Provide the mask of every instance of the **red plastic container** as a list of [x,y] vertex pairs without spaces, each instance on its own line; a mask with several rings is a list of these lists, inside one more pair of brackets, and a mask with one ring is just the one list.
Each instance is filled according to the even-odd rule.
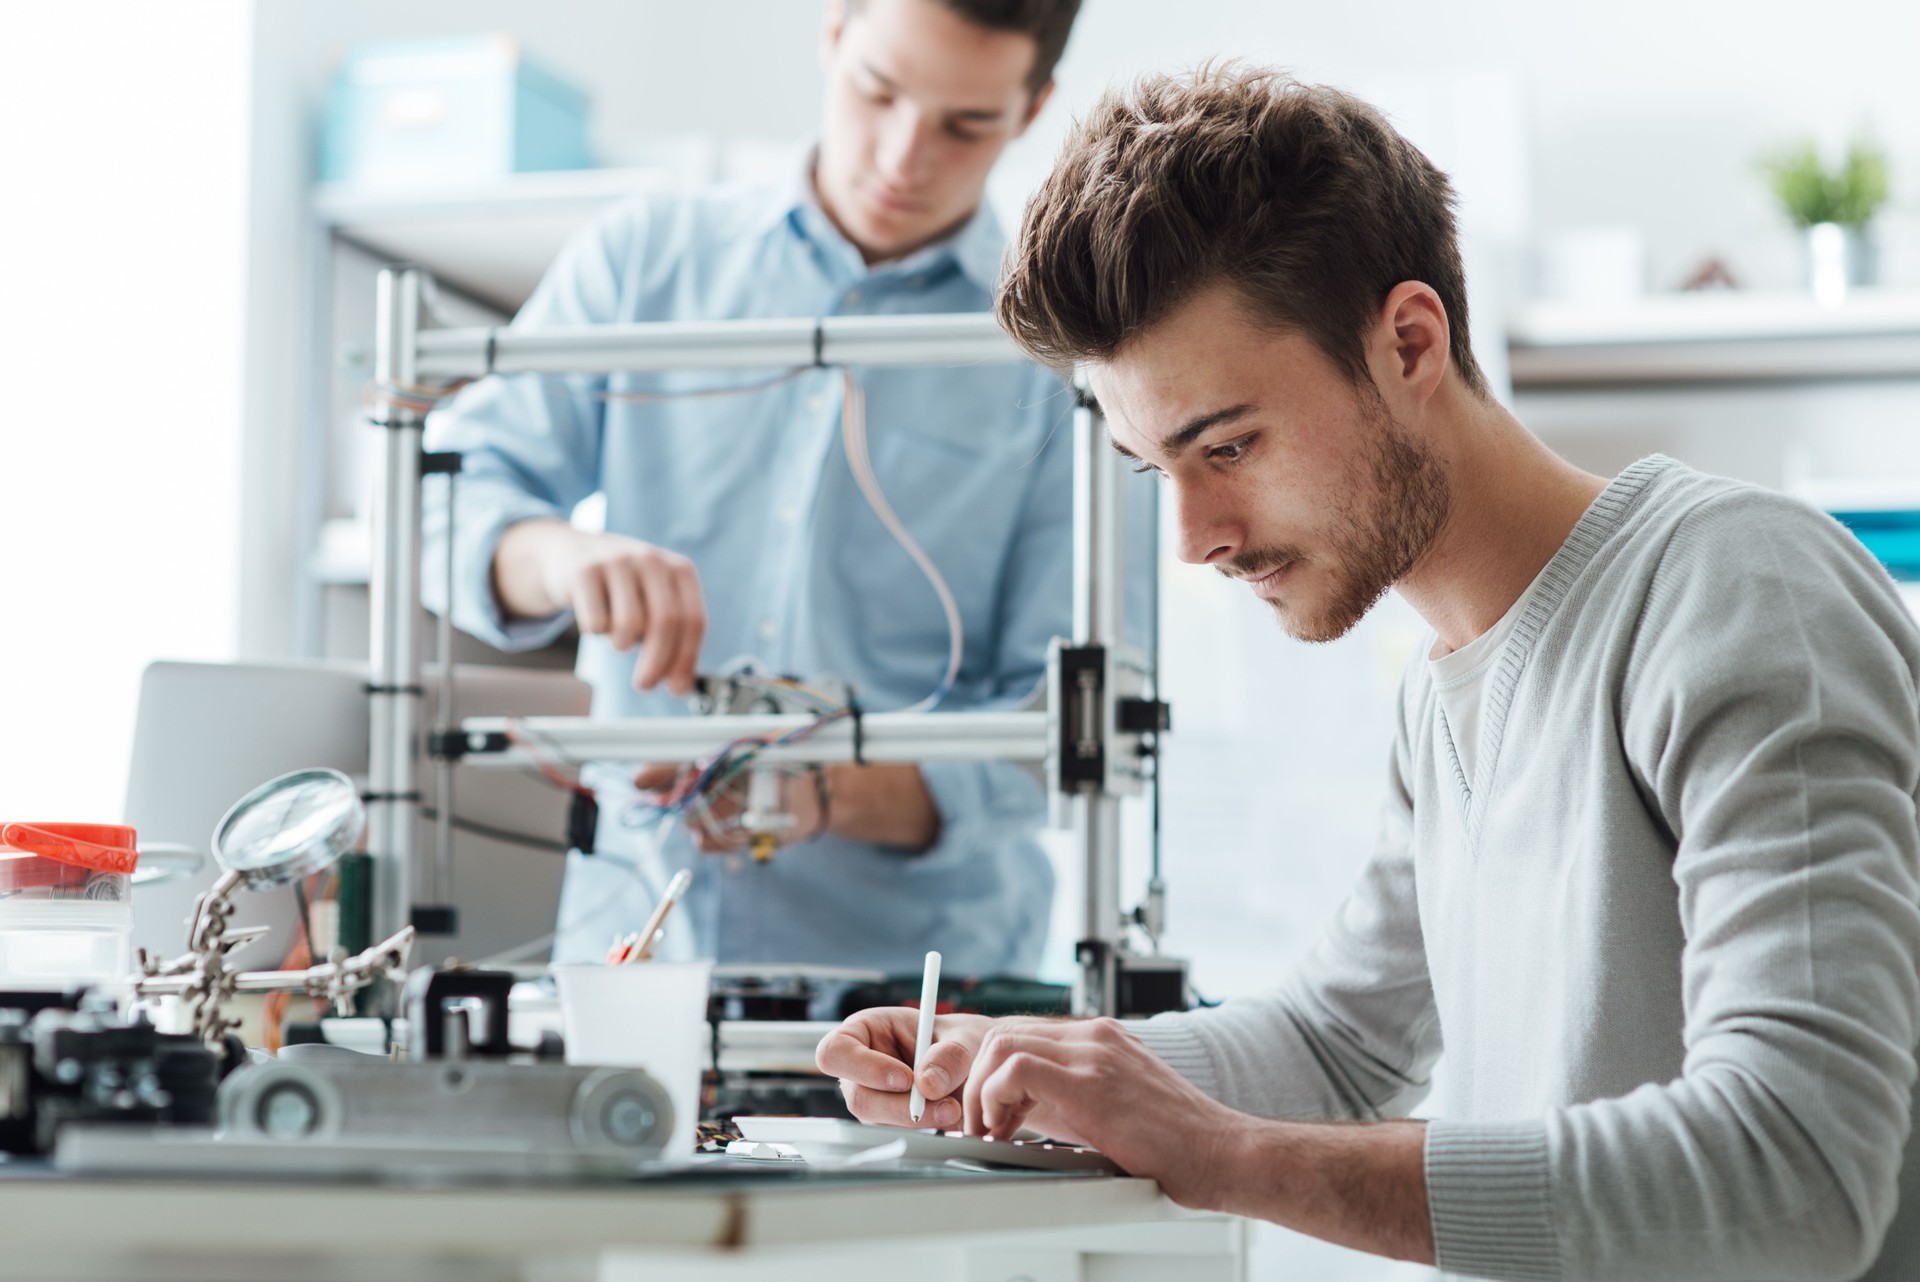
[[118,825],[0,822],[0,985],[91,984],[124,978],[129,971],[132,924],[131,877],[138,860],[135,829]]
[[0,895],[23,895],[30,898],[81,898],[110,901],[127,899],[130,879],[138,860],[135,829],[119,825],[0,822]]

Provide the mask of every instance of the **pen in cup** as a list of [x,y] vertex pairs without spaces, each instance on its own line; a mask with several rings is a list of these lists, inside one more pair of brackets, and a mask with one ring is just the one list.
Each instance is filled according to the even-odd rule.
[[936,950],[926,953],[913,1064],[915,1079],[910,1091],[909,1118],[912,1123],[918,1124],[924,1115],[926,1102],[918,1084],[918,1067],[932,1048],[941,956]]

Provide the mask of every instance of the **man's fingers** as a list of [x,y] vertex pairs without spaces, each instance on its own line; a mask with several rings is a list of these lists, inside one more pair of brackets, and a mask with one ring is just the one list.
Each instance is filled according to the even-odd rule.
[[911,1085],[912,1075],[906,1065],[895,1056],[873,1048],[861,1034],[843,1026],[823,1038],[816,1050],[816,1063],[822,1072],[858,1085],[905,1096]]
[[850,1110],[858,1120],[869,1124],[911,1128],[959,1129],[962,1118],[961,1108],[955,1100],[928,1101],[918,1123],[910,1118],[910,1100],[907,1094],[877,1091],[844,1081],[841,1090]]
[[574,580],[572,590],[572,603],[578,627],[583,634],[605,634],[610,628],[610,617],[606,591],[605,572],[601,567],[589,566],[580,571]]
[[683,562],[674,576],[674,582],[679,598],[680,608],[687,621],[679,662],[671,666],[666,673],[670,688],[676,695],[684,695],[690,691],[697,672],[707,621],[703,590],[698,573],[692,562],[688,560]]
[[945,1098],[957,1090],[968,1078],[974,1054],[964,1042],[935,1042],[923,1062],[917,1065],[915,1071],[923,1093],[930,1100]]
[[983,1082],[979,1097],[979,1132],[997,1139],[1011,1139],[1034,1110],[1045,1104],[1058,1104],[1069,1100],[1080,1083],[1071,1067],[1047,1056],[1026,1051],[1017,1051],[1007,1056]]
[[985,1093],[986,1086],[1000,1071],[1009,1058],[1022,1054],[1035,1057],[1051,1057],[1061,1053],[1062,1036],[1071,1033],[1074,1025],[1068,1024],[1050,1026],[1046,1031],[1027,1031],[1020,1023],[1004,1023],[993,1026],[983,1039],[970,1067],[963,1096],[965,1128],[968,1134],[988,1134]]
[[633,786],[640,791],[664,791],[672,787],[682,770],[681,766],[668,764],[645,765],[634,774]]
[[672,662],[677,659],[684,624],[677,594],[666,570],[657,557],[649,557],[636,562],[635,571],[648,606],[648,618],[635,683],[639,689],[648,690],[657,684]]
[[647,610],[636,578],[622,566],[613,566],[606,571],[606,594],[609,606],[608,638],[616,650],[627,651],[639,642],[647,631]]

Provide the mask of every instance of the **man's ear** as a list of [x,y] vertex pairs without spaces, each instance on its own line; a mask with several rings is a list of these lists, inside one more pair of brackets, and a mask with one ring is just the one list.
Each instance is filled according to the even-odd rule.
[[820,56],[823,69],[828,66],[843,33],[847,17],[845,0],[827,0],[824,11]]
[[1014,136],[1016,138],[1025,133],[1027,129],[1035,120],[1054,91],[1055,81],[1050,78],[1034,95],[1022,121]]
[[1417,405],[1425,403],[1438,387],[1450,363],[1450,322],[1444,305],[1433,288],[1416,280],[1397,284],[1382,304],[1370,346],[1376,384],[1384,390],[1394,389]]

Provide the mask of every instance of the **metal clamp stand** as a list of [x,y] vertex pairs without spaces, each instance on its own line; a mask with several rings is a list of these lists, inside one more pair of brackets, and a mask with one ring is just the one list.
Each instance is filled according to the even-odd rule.
[[195,903],[186,953],[164,963],[141,952],[131,984],[138,997],[177,996],[185,1002],[196,1034],[209,1048],[220,1049],[227,1033],[240,1023],[225,1013],[226,1004],[238,993],[294,992],[325,999],[342,1015],[351,1013],[349,998],[378,978],[397,980],[404,976],[415,932],[407,926],[383,942],[351,957],[337,947],[328,961],[301,971],[240,971],[229,960],[234,951],[270,931],[268,927],[229,928],[233,892],[248,886],[246,875],[228,870]]

